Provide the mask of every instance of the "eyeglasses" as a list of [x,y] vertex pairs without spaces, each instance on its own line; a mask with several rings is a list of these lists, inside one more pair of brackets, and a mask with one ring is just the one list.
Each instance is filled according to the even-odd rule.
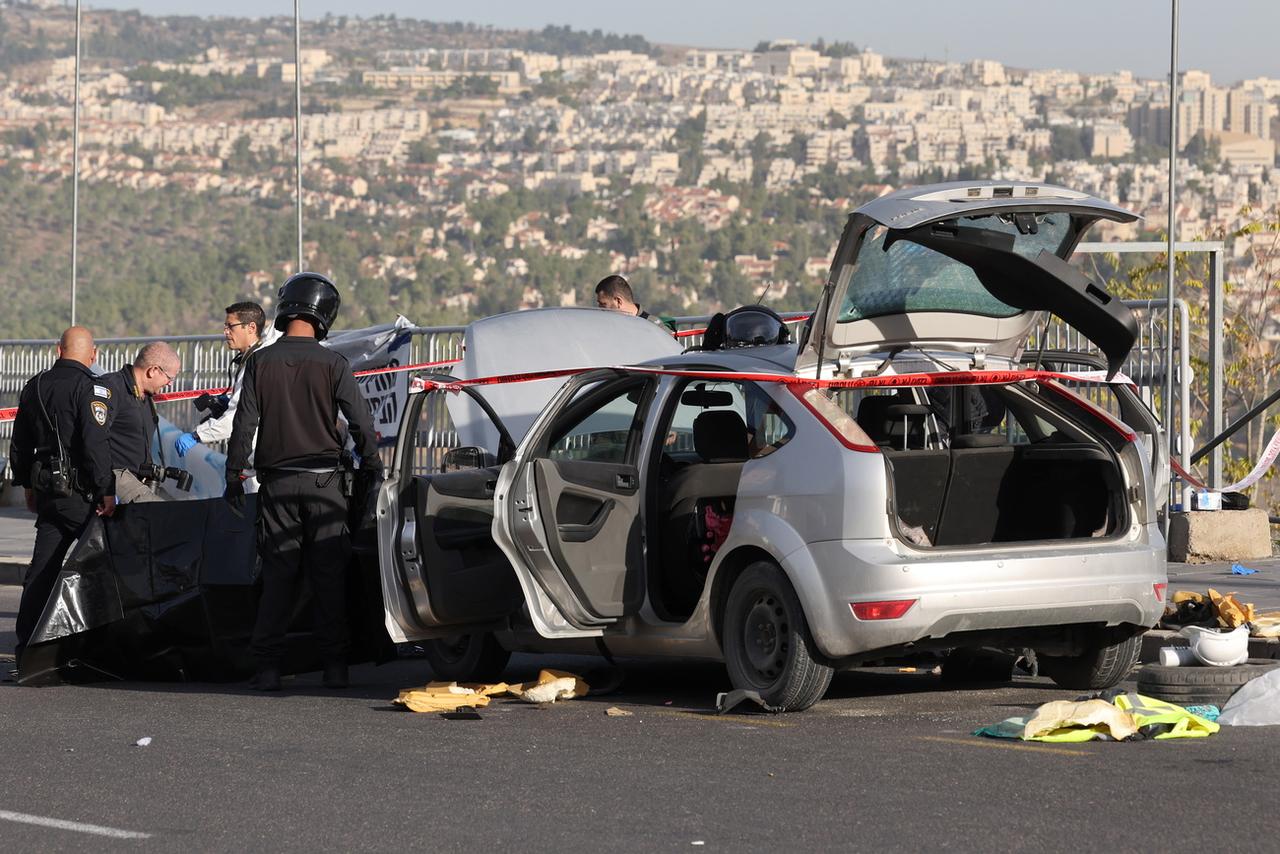
[[235,328],[249,325],[249,324],[253,322],[240,322],[236,323],[224,323],[223,327],[224,331],[228,332]]
[[151,366],[154,367],[167,377],[166,378],[169,383],[173,383],[176,379],[176,375],[172,375],[162,367],[158,365]]

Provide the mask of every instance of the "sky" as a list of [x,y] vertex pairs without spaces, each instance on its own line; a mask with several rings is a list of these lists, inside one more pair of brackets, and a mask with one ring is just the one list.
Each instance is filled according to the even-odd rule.
[[[689,46],[750,48],[762,40],[791,38],[808,43],[816,39],[850,41],[889,56],[954,60],[994,59],[1012,66],[1102,72],[1125,68],[1145,77],[1165,77],[1169,65],[1171,0],[1059,0],[1058,4],[1023,0],[916,0],[912,2],[869,2],[862,0],[642,0],[622,4],[605,0],[418,0],[300,0],[304,18],[333,14],[370,15],[387,13],[436,21],[468,21],[505,28],[539,29],[547,24],[642,35],[652,41]],[[1275,0],[1181,0],[1180,68],[1207,69],[1220,84],[1260,76],[1280,77],[1280,3]],[[293,15],[290,0],[217,0],[89,0],[94,8],[135,8],[151,14],[208,14],[211,8],[221,15]]]

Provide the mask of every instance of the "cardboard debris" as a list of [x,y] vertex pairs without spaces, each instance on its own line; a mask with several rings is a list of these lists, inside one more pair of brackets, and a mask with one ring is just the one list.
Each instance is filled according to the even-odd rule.
[[588,695],[589,687],[586,682],[574,674],[551,670],[541,670],[536,681],[521,684],[495,683],[465,683],[432,681],[422,688],[404,689],[392,702],[415,712],[427,713],[440,712],[454,712],[462,707],[481,708],[487,706],[493,696],[510,695],[531,703],[544,704]]
[[632,716],[635,714],[630,711],[622,709],[616,706],[613,706],[606,709],[605,714],[612,717],[621,717]]
[[403,706],[414,712],[424,713],[439,712],[452,712],[461,707],[470,706],[474,708],[487,706],[490,701],[490,696],[470,686],[464,686],[456,683],[432,682],[422,688],[402,690],[393,703]]
[[1227,628],[1235,628],[1252,621],[1255,615],[1253,605],[1249,603],[1240,603],[1236,598],[1236,594],[1230,593],[1223,595],[1210,587],[1208,594],[1217,612],[1220,623]]

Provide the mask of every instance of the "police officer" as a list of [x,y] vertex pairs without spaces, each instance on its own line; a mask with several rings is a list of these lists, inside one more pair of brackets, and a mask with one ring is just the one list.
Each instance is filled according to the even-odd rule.
[[152,445],[159,428],[153,396],[171,384],[180,370],[180,359],[172,347],[164,342],[154,342],[146,345],[140,350],[133,364],[126,364],[119,370],[103,376],[100,381],[110,390],[107,425],[111,452],[111,463],[115,476],[117,501],[122,504],[161,500],[143,479],[155,479]]
[[226,307],[223,334],[228,348],[235,353],[228,370],[228,392],[217,396],[203,397],[196,401],[196,408],[206,410],[207,414],[194,430],[180,435],[175,441],[175,450],[183,458],[199,443],[207,444],[227,440],[231,435],[234,417],[242,390],[244,364],[250,354],[272,342],[278,333],[272,328],[264,335],[265,314],[260,304],[253,302],[238,302]]
[[298,273],[281,287],[275,327],[285,334],[270,347],[255,352],[246,360],[242,391],[228,448],[226,497],[235,510],[243,507],[243,477],[252,451],[259,484],[258,529],[263,587],[251,648],[258,667],[252,685],[259,690],[279,690],[284,637],[293,607],[294,584],[301,572],[307,572],[313,593],[318,644],[324,665],[324,686],[341,689],[348,684],[345,575],[350,553],[347,500],[342,489],[341,455],[345,441],[338,414],[345,417],[360,459],[359,491],[363,500],[375,493],[382,471],[368,406],[361,396],[347,359],[318,343],[328,334],[341,302],[332,281],[316,273]]
[[89,368],[98,354],[90,331],[75,325],[61,334],[54,366],[31,379],[23,389],[13,429],[11,452],[15,485],[25,487],[27,508],[36,514],[36,536],[32,559],[26,574],[16,622],[18,663],[56,582],[64,558],[72,543],[81,535],[95,508],[99,516],[110,516],[116,507],[106,424],[111,391],[95,379]]

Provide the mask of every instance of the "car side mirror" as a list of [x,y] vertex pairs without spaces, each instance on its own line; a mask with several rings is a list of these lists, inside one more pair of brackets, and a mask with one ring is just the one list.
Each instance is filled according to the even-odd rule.
[[496,460],[494,456],[482,448],[474,446],[467,446],[451,449],[445,453],[441,466],[441,472],[446,473],[455,471],[481,469],[496,465]]

